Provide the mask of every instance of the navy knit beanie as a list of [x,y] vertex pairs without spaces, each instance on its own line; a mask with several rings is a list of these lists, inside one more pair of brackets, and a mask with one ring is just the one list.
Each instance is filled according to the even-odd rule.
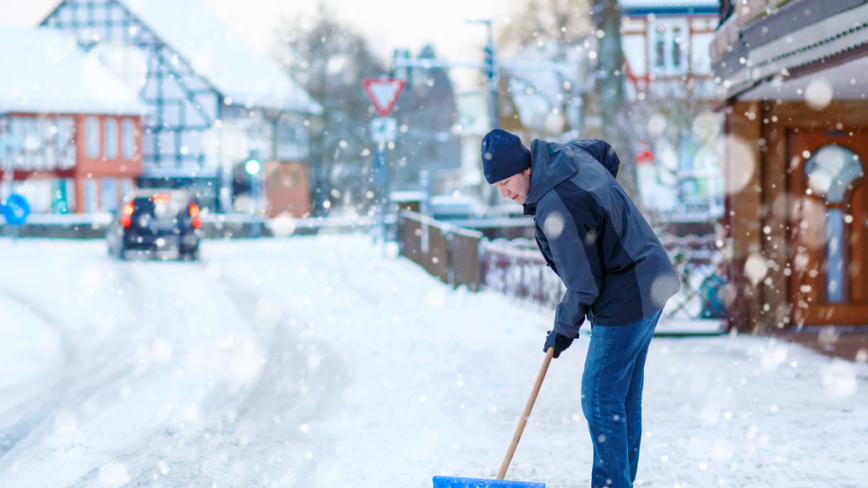
[[481,150],[484,175],[489,184],[492,184],[518,174],[531,167],[531,153],[522,143],[519,137],[501,129],[494,129],[485,136],[481,144]]

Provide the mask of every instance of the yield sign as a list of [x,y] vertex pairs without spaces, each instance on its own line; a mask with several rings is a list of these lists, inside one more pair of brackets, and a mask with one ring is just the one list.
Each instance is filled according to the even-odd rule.
[[373,103],[375,108],[381,117],[386,117],[392,109],[406,84],[405,80],[390,78],[367,78],[362,81],[362,85],[365,91]]

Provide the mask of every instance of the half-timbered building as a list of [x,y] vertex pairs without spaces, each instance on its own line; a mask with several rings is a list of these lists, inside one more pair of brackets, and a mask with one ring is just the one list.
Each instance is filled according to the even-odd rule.
[[[235,168],[252,156],[261,160],[264,167],[307,164],[310,156],[309,139],[310,116],[321,113],[322,107],[265,56],[250,47],[210,10],[197,0],[63,0],[42,22],[43,26],[59,29],[69,34],[88,55],[97,59],[138,92],[141,100],[151,109],[143,123],[141,187],[184,187],[192,191],[203,208],[230,212],[237,192],[248,191],[251,183],[234,185]],[[275,213],[290,211],[297,216],[306,213],[308,208],[282,208],[278,201],[267,203],[267,191],[258,191],[263,198],[256,207]],[[291,175],[296,171],[271,168],[268,175]],[[266,190],[264,171],[252,182]],[[279,201],[298,201],[283,195]]]

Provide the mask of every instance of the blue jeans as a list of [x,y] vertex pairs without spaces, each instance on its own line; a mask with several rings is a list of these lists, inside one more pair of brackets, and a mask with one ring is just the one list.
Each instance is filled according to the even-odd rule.
[[631,488],[637,472],[641,435],[641,402],[644,374],[644,367],[648,348],[661,313],[659,311],[632,323],[615,326],[594,326],[582,378],[582,408],[588,423],[594,450],[591,487],[596,488]]

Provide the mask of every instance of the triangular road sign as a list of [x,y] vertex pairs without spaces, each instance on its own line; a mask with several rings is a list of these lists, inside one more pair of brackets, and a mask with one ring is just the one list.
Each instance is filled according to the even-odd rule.
[[380,116],[385,117],[390,113],[406,84],[405,80],[390,78],[369,78],[362,81],[362,86],[369,97]]

